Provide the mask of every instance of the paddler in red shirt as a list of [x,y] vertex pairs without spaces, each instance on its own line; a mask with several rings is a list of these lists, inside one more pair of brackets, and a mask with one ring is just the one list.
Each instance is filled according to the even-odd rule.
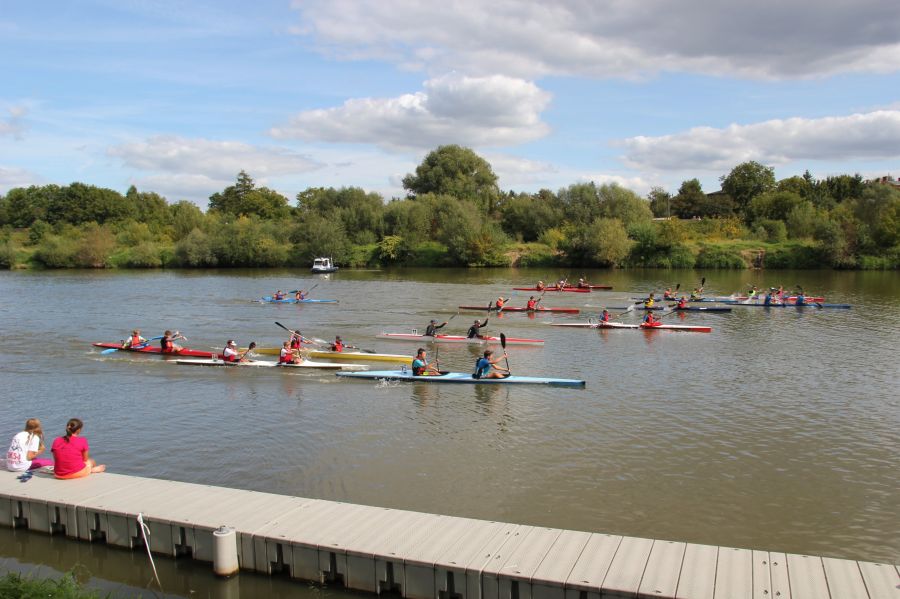
[[534,296],[530,296],[530,297],[526,304],[526,309],[529,311],[534,311],[538,310],[537,305],[541,300],[542,298],[535,300]]
[[167,329],[160,341],[162,353],[175,353],[180,352],[183,348],[173,342],[176,340],[186,338],[177,331],[173,332]]
[[610,321],[610,315],[608,309],[603,309],[603,310],[599,318],[599,321],[605,323]]
[[336,336],[334,343],[331,346],[331,351],[342,352],[344,345],[342,341],[340,336]]
[[678,300],[677,309],[683,309],[687,308],[687,299],[684,295]]
[[644,317],[643,322],[645,326],[657,326],[661,322],[655,318],[652,312],[648,312]]

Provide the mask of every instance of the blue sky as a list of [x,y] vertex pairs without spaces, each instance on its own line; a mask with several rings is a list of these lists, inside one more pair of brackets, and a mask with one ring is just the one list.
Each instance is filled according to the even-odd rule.
[[900,7],[896,0],[813,0],[739,2],[588,0],[529,1],[315,0],[248,2],[101,1],[51,2],[3,2],[0,20],[0,194],[15,186],[79,181],[124,191],[131,185],[205,207],[209,195],[232,183],[239,169],[290,198],[310,186],[359,186],[390,198],[404,195],[400,180],[438,145],[456,143],[471,147],[492,164],[503,190],[534,191],[585,181],[617,182],[643,195],[656,185],[674,193],[684,179],[699,178],[706,192],[718,189],[719,177],[747,159],[773,166],[779,179],[810,170],[816,177],[858,172],[867,177],[900,173]]

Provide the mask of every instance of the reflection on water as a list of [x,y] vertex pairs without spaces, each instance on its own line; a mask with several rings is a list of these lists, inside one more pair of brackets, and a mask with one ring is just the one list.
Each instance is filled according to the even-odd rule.
[[[119,339],[136,326],[153,336],[167,328],[183,330],[195,348],[218,346],[231,337],[273,346],[284,339],[274,320],[324,340],[339,335],[357,345],[389,353],[413,353],[419,344],[375,339],[377,332],[423,329],[430,318],[454,315],[459,304],[485,304],[516,285],[566,276],[543,270],[486,270],[401,269],[376,272],[343,271],[317,282],[316,297],[340,299],[340,304],[267,305],[246,301],[280,288],[301,288],[311,277],[286,270],[269,271],[0,273],[0,328],[4,336],[5,361],[0,380],[13,408],[0,411],[0,433],[10,438],[30,416],[41,417],[49,436],[59,434],[72,415],[84,419],[93,454],[117,472],[494,520],[714,544],[900,562],[900,418],[897,340],[900,333],[900,277],[896,272],[710,271],[587,271],[586,278],[615,285],[614,292],[546,294],[542,304],[583,308],[582,315],[508,314],[492,318],[485,332],[546,339],[545,347],[509,346],[509,362],[515,374],[586,379],[587,389],[386,383],[340,380],[332,374],[260,369],[193,369],[153,357],[93,352],[89,341]],[[713,326],[712,334],[575,329],[546,326],[551,322],[583,322],[600,311],[586,306],[625,306],[634,292],[694,286],[705,276],[709,293],[729,293],[753,286],[799,285],[832,301],[856,304],[853,310],[735,308],[728,314],[687,313],[664,317],[669,322]],[[428,350],[446,369],[470,372],[483,347],[445,344]],[[461,313],[446,331],[462,334],[478,313]],[[621,322],[639,323],[642,311],[621,315]],[[518,294],[510,304],[523,304],[528,294]]]

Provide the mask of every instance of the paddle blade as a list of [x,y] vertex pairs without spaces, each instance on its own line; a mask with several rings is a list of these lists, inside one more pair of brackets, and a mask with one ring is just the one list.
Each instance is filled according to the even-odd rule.
[[118,351],[118,348],[108,348],[110,349],[106,349],[101,352],[101,355],[108,355]]
[[706,279],[704,276],[701,280],[701,288],[705,286],[705,283]]
[[504,350],[506,349],[506,337],[505,333],[501,333],[500,335],[500,339],[501,345]]
[[679,282],[676,286],[675,291],[677,292],[680,288],[680,284]]

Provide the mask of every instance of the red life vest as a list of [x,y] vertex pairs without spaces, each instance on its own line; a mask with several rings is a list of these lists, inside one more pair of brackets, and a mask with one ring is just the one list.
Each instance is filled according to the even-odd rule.
[[291,349],[299,349],[301,346],[301,341],[300,337],[296,336],[292,337],[290,341],[290,345],[289,345]]
[[286,363],[293,363],[293,353],[289,352],[282,349],[279,356],[279,363],[283,364]]
[[504,302],[503,298],[498,298],[496,302],[496,306],[498,309],[503,307],[504,306]]
[[342,342],[336,342],[331,346],[331,350],[337,352],[342,352],[343,346]]
[[162,353],[172,353],[174,350],[174,344],[171,338],[166,337],[161,340],[161,349]]
[[536,307],[536,300],[528,300],[527,305],[528,306],[526,306],[528,310],[534,310]]
[[131,341],[130,345],[132,348],[141,344],[144,343],[140,335],[132,335],[131,337]]

